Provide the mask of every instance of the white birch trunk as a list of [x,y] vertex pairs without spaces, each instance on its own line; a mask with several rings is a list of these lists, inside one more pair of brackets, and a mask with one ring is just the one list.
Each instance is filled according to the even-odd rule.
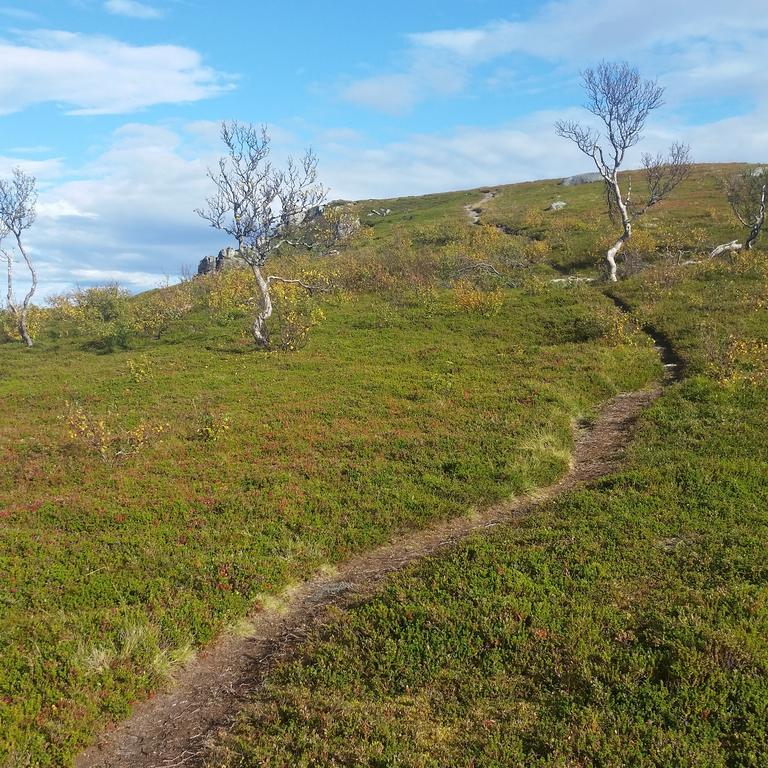
[[629,196],[631,193],[631,186],[626,201],[623,199],[616,172],[605,180],[611,185],[622,220],[623,232],[621,236],[608,250],[605,257],[609,267],[609,280],[613,282],[618,282],[616,256],[630,238],[632,233],[632,227],[631,218],[628,210]]
[[259,289],[259,303],[253,323],[252,328],[253,337],[257,345],[265,349],[269,347],[269,336],[266,323],[271,316],[273,311],[273,306],[270,293],[268,280],[264,278],[263,274],[258,266],[253,265],[252,270]]
[[623,234],[606,253],[606,260],[609,266],[609,280],[613,282],[618,282],[616,256],[624,245],[626,239]]
[[726,252],[736,252],[740,250],[744,247],[742,243],[736,239],[731,242],[719,245],[713,249],[709,255],[710,259]]
[[745,250],[751,250],[758,237],[765,222],[766,210],[766,185],[763,185],[761,192],[761,200],[758,215],[753,224],[749,236],[744,244]]
[[21,239],[17,234],[17,245],[23,257],[30,272],[31,278],[31,286],[24,299],[20,309],[17,313],[18,325],[19,332],[23,340],[27,347],[33,347],[33,341],[28,331],[27,324],[27,319],[29,304],[36,290],[37,284],[37,276],[33,265],[22,243]]

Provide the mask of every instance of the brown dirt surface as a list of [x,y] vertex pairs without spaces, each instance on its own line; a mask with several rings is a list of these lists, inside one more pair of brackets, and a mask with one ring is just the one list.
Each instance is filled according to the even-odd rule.
[[513,522],[555,496],[614,472],[620,467],[625,447],[631,442],[639,415],[660,393],[660,388],[619,395],[608,402],[592,426],[578,428],[571,469],[558,483],[539,492],[535,497],[517,498],[487,508],[475,514],[441,523],[429,529],[403,535],[379,548],[352,558],[332,571],[323,572],[286,593],[276,607],[260,608],[249,617],[244,632],[225,635],[178,672],[167,690],[136,706],[131,717],[106,733],[76,760],[76,768],[170,768],[200,765],[207,739],[217,730],[231,722],[278,661],[296,651],[309,630],[323,620],[331,606],[345,608],[370,596],[378,583],[390,573],[452,546],[478,531]]
[[465,205],[464,208],[471,224],[476,225],[480,224],[483,207],[486,203],[495,197],[498,193],[494,190],[488,190],[483,193],[483,198],[478,202]]

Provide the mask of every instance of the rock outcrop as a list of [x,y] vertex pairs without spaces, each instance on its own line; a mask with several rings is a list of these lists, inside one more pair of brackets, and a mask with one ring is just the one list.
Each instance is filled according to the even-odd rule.
[[567,206],[567,202],[560,200],[551,203],[546,210],[549,211],[557,211],[561,210]]
[[563,186],[574,186],[596,182],[602,180],[602,177],[599,173],[596,172],[592,173],[585,173],[563,178],[560,183]]
[[245,266],[245,261],[239,256],[239,250],[229,247],[223,249],[218,253],[215,264],[215,272],[223,271],[235,267],[240,267]]
[[209,274],[215,271],[215,259],[212,255],[208,255],[201,259],[198,265],[197,272],[197,276],[205,275]]
[[219,251],[218,255],[215,258],[211,255],[206,256],[198,263],[197,275],[200,276],[222,271],[235,267],[240,267],[245,266],[245,262],[240,257],[237,249],[228,247]]

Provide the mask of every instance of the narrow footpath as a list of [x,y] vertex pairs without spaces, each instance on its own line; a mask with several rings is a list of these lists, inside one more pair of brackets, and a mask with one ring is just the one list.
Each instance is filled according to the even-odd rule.
[[[345,608],[368,598],[387,575],[450,547],[478,532],[511,523],[561,494],[619,470],[625,449],[632,441],[639,416],[662,393],[661,385],[650,389],[621,394],[608,401],[591,427],[577,427],[571,468],[560,481],[530,497],[516,498],[487,508],[475,514],[441,523],[428,529],[400,536],[386,545],[348,560],[331,572],[321,573],[285,594],[277,606],[254,612],[248,619],[247,630],[237,635],[225,635],[177,673],[169,689],[136,706],[131,717],[100,737],[97,743],[78,757],[75,768],[171,768],[200,765],[207,739],[218,729],[231,723],[279,660],[289,657],[314,627],[326,619],[329,607]],[[666,340],[651,334],[666,371],[665,382],[680,378],[680,364]],[[483,205],[496,194],[489,189],[480,202],[464,207],[471,222],[479,223]],[[613,299],[620,309],[627,311],[618,299]]]

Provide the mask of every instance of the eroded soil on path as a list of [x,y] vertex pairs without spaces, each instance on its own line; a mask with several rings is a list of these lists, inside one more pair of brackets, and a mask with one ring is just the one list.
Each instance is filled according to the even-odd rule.
[[347,561],[331,572],[323,572],[284,595],[280,606],[254,612],[249,618],[247,633],[225,636],[178,672],[170,689],[137,706],[132,716],[103,737],[76,761],[77,768],[164,768],[199,765],[207,738],[219,728],[230,723],[276,663],[297,648],[312,627],[323,620],[331,606],[346,607],[365,599],[388,574],[453,545],[474,533],[511,522],[558,495],[618,470],[626,447],[631,442],[639,415],[662,391],[658,388],[619,395],[608,402],[592,427],[580,426],[577,430],[572,468],[558,483],[538,493],[535,498],[519,498],[492,506],[474,515],[451,520],[422,531],[401,536],[386,545]]
[[465,205],[464,208],[471,224],[476,225],[480,225],[481,217],[483,210],[483,206],[497,195],[497,191],[490,189],[487,190],[483,190],[483,196],[481,200],[477,202]]

